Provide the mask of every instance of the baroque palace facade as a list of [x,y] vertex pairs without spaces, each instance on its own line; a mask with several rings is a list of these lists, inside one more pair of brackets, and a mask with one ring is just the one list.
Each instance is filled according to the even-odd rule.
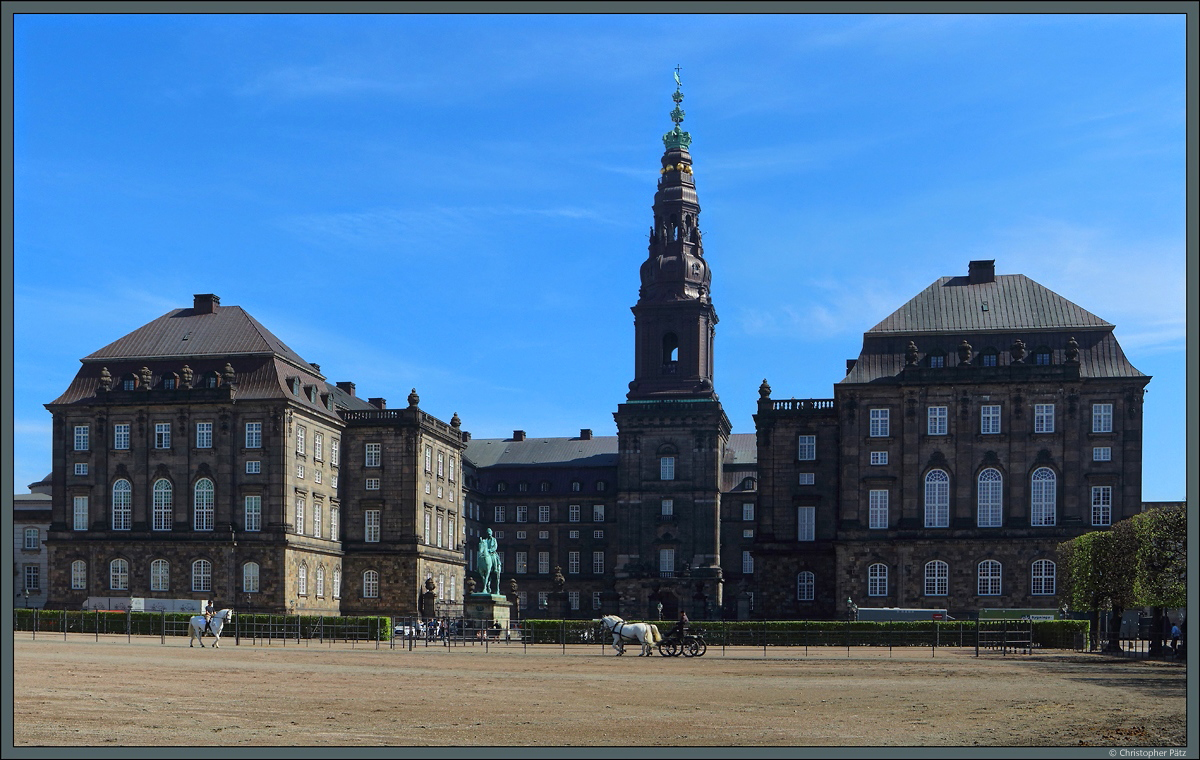
[[76,608],[90,597],[211,598],[241,609],[320,614],[416,614],[429,579],[444,614],[461,606],[480,533],[490,527],[500,542],[503,582],[523,616],[595,617],[612,612],[628,617],[824,618],[843,617],[849,605],[944,608],[957,618],[982,607],[1058,607],[1057,543],[1141,511],[1142,396],[1149,378],[1130,365],[1106,322],[1022,275],[996,275],[993,261],[971,261],[966,276],[942,277],[864,334],[862,350],[827,399],[773,399],[764,379],[753,433],[734,433],[713,384],[715,313],[679,89],[667,135],[634,320],[634,377],[615,414],[618,436],[530,437],[518,430],[507,439],[471,439],[455,413],[447,423],[421,409],[415,389],[404,408],[388,409],[383,398],[360,399],[352,382],[328,383],[318,365],[305,361],[245,311],[206,294],[87,356],[69,388],[46,408],[53,414],[52,512],[48,540],[48,607]]

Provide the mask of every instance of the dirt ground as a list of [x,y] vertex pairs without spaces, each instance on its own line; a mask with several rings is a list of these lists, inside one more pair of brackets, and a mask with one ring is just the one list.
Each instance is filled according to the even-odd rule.
[[974,649],[853,649],[789,649],[713,648],[700,658],[636,657],[636,649],[619,658],[599,647],[510,646],[397,649],[343,645],[236,646],[228,637],[219,650],[188,648],[185,639],[77,637],[14,635],[14,746],[59,746],[651,746],[1024,746],[1185,747],[1185,667],[1183,663],[1120,660],[1070,653],[974,657]]

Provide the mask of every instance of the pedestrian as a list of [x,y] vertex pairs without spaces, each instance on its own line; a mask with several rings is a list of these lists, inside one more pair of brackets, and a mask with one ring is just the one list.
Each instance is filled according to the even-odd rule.
[[1173,654],[1178,654],[1179,645],[1181,636],[1181,630],[1178,624],[1173,624],[1171,628],[1171,646]]

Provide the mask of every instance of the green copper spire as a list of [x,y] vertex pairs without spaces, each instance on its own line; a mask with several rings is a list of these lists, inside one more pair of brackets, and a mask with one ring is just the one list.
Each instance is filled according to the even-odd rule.
[[681,91],[681,83],[679,73],[681,67],[677,65],[674,74],[674,78],[677,86],[672,98],[676,105],[670,113],[671,118],[676,126],[662,137],[666,150],[676,149],[689,150],[691,140],[690,133],[680,129],[680,125],[684,118],[685,112],[679,107],[684,97]]

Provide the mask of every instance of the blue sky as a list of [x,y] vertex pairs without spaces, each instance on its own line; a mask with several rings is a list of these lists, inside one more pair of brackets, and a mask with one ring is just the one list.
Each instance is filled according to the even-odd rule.
[[14,382],[15,483],[19,489],[50,471],[50,415],[42,406],[64,391],[85,355],[207,291],[244,308],[327,375],[399,407],[415,385],[424,409],[445,420],[457,412],[474,436],[616,434],[612,416],[634,374],[632,314],[674,84],[671,70],[680,64],[716,312],[716,387],[736,432],[752,432],[758,384],[767,377],[776,397],[830,398],[867,330],[940,276],[966,274],[969,259],[995,258],[998,274],[1024,274],[1111,322],[1132,364],[1153,377],[1145,399],[1145,500],[1185,498],[1185,28],[1183,15],[359,15],[22,15],[15,19]]

